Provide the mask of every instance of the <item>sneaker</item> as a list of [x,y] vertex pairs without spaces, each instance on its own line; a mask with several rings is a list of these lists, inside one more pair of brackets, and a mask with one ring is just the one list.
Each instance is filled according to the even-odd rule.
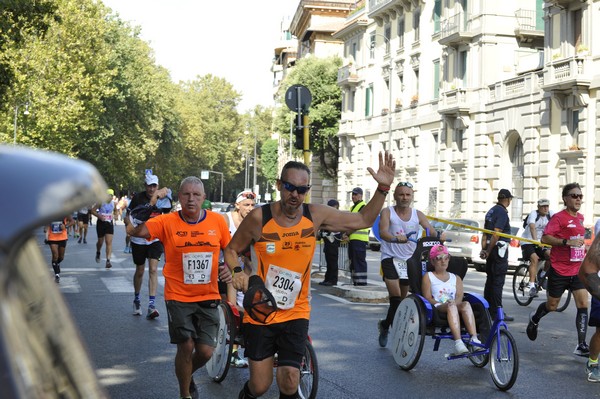
[[81,244],[82,242],[82,237],[79,237],[78,243]]
[[141,305],[140,301],[135,301],[134,299],[133,304],[133,315],[137,315],[142,316]]
[[452,355],[460,355],[465,354],[470,352],[462,340],[458,340],[460,341],[455,342],[455,350]]
[[578,356],[584,357],[588,357],[589,355],[589,349],[588,345],[584,342],[581,342],[576,348],[573,353]]
[[107,260],[106,263],[105,269],[106,267],[106,269],[110,269],[112,266],[111,262],[109,261],[111,260]]
[[378,323],[379,336],[378,338],[380,347],[386,347],[388,342],[389,328],[384,328],[382,324],[383,324],[384,320],[382,318]]
[[123,251],[125,253],[129,253],[129,248],[127,247],[125,247]]
[[473,343],[481,345],[481,341],[476,337],[478,336],[472,336],[469,341],[469,343]]
[[85,238],[83,241],[84,244],[87,244],[87,240]]
[[240,356],[238,351],[236,351],[232,353],[230,364],[235,367],[238,368],[244,368],[248,367],[248,363],[246,359],[245,359]]
[[537,337],[538,328],[538,324],[533,322],[532,317],[534,313],[532,312],[529,317],[529,322],[527,326],[526,331],[528,337],[531,341],[535,341]]
[[156,318],[159,316],[159,312],[156,310],[154,306],[149,306],[148,309],[146,317],[146,319],[151,320]]
[[538,292],[535,286],[530,286],[529,293],[529,297],[534,298],[538,296]]
[[60,283],[60,276],[61,275],[57,274],[55,276],[55,281],[57,284]]
[[189,391],[192,399],[199,399],[199,393],[196,385],[192,375],[191,383],[190,381]]
[[95,260],[97,264],[98,263],[100,262],[100,252],[96,252]]
[[600,382],[600,369],[597,364],[591,367],[587,361],[586,364],[585,370],[588,376],[587,379],[590,382]]

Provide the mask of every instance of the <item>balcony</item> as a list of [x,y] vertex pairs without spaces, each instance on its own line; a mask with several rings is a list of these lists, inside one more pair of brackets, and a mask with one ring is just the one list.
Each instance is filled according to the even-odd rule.
[[355,87],[359,85],[362,81],[358,76],[356,72],[356,67],[352,64],[341,67],[338,70],[338,75],[337,82],[338,86],[347,87]]
[[475,100],[471,91],[466,89],[453,89],[441,93],[440,100],[438,104],[438,113],[445,116],[452,117],[468,114],[470,110],[472,102]]
[[471,28],[471,21],[468,14],[463,12],[460,12],[442,21],[441,28],[440,37],[438,41],[442,46],[455,46],[466,43],[469,43],[475,35]]
[[551,5],[557,6],[563,8],[570,6],[568,5],[573,3],[575,4],[584,2],[581,0],[547,0],[545,1]]
[[543,20],[540,22],[537,14],[535,10],[518,9],[515,13],[517,21],[517,26],[515,29],[515,35],[521,43],[530,43],[535,46],[543,46],[544,30]]
[[558,58],[547,65],[544,71],[544,84],[542,88],[547,91],[570,91],[575,87],[582,87],[589,89],[593,73],[590,69],[592,65],[586,56],[577,55],[566,58]]

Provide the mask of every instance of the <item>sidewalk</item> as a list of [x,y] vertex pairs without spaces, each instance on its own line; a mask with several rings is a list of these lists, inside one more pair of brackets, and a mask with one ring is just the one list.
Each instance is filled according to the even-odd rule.
[[[348,300],[352,302],[377,303],[388,303],[388,292],[382,280],[377,281],[368,278],[366,286],[353,286],[349,273],[343,270],[339,270],[338,281],[337,286],[322,286],[317,283],[323,281],[324,277],[325,268],[320,269],[318,263],[313,263],[311,275],[311,281],[312,287],[319,287],[319,289],[328,293]],[[369,269],[374,266],[373,262],[368,262]]]

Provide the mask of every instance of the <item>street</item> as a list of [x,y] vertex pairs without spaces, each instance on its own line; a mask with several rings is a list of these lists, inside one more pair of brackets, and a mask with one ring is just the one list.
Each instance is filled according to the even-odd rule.
[[[517,320],[508,325],[517,342],[520,358],[520,370],[516,385],[507,393],[498,392],[491,379],[488,366],[482,369],[475,368],[467,359],[448,361],[443,356],[453,347],[449,341],[443,342],[438,352],[433,352],[433,341],[427,336],[422,356],[416,367],[410,372],[399,370],[389,350],[377,345],[377,320],[386,314],[387,304],[352,303],[330,294],[330,289],[316,284],[320,277],[313,278],[312,315],[309,329],[317,356],[320,376],[318,394],[322,398],[377,398],[386,397],[453,398],[476,397],[500,398],[563,397],[599,397],[600,386],[587,382],[584,372],[585,359],[571,354],[576,345],[574,303],[562,314],[550,314],[541,321],[537,342],[530,342],[525,333],[528,315],[540,302],[539,297],[528,307],[518,307],[511,293],[511,274],[505,286],[504,305],[506,311]],[[112,398],[178,398],[178,392],[173,363],[175,348],[169,341],[165,307],[162,292],[164,280],[160,274],[157,308],[161,314],[159,318],[151,321],[131,314],[133,297],[132,280],[134,269],[130,254],[124,254],[124,225],[118,224],[115,229],[111,270],[104,269],[104,250],[100,264],[94,261],[96,235],[94,226],[89,229],[88,244],[79,244],[70,237],[62,267],[60,287],[86,342],[101,383]],[[231,368],[227,377],[221,384],[213,383],[202,368],[194,376],[202,398],[235,398],[248,376],[248,370]],[[485,275],[470,268],[465,281],[465,291],[482,293]],[[381,283],[378,274],[380,253],[368,251],[370,282]],[[142,291],[142,307],[147,306],[147,270]],[[41,229],[37,235],[49,264],[49,248],[43,245]],[[275,387],[262,397],[269,399],[279,397]],[[318,265],[318,251],[313,265]],[[50,279],[52,268],[48,265]]]

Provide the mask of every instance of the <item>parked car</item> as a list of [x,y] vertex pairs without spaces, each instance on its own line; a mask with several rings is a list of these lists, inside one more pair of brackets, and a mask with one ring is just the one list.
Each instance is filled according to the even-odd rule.
[[370,250],[375,251],[379,251],[381,246],[380,242],[375,236],[373,232],[373,229],[370,229],[369,232],[369,239],[368,246]]
[[62,155],[10,146],[0,146],[0,179],[5,189],[12,194],[0,198],[0,218],[2,225],[0,232],[0,398],[23,399],[108,398],[98,381],[87,352],[67,306],[50,272],[50,266],[40,250],[36,234],[45,225],[83,207],[102,200],[106,197],[107,187],[99,172],[89,163],[72,159]]
[[[478,258],[481,250],[481,232],[462,226],[458,226],[450,224],[444,232],[445,238],[445,244],[447,247],[450,255],[465,257],[469,263],[473,263],[473,258]],[[462,224],[463,225],[479,228],[483,228],[483,223],[479,221],[471,219],[450,219],[450,221]]]
[[230,203],[222,202],[213,202],[212,205],[212,209],[214,212],[225,213],[231,210],[231,205]]
[[[508,263],[509,269],[515,269],[520,263],[519,259],[522,258],[521,242],[523,242],[516,239],[512,239],[509,243],[508,252]],[[522,224],[511,224],[511,235],[521,237],[524,231]],[[486,262],[477,255],[473,260],[474,267],[479,271],[485,271],[485,266]],[[479,252],[481,249],[481,244],[479,247]]]

